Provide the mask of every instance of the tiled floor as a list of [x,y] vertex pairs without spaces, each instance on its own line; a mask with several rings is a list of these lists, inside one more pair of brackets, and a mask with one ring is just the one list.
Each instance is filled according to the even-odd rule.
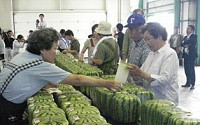
[[190,88],[184,88],[180,86],[186,83],[186,77],[184,72],[184,68],[181,66],[180,65],[179,72],[179,106],[180,106],[193,113],[199,118],[200,118],[200,66],[196,66],[195,68],[196,76],[195,88],[194,90],[190,90]]

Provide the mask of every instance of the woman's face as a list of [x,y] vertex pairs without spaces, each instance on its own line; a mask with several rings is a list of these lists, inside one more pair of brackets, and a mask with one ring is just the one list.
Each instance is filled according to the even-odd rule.
[[100,37],[96,31],[95,32],[94,30],[93,35],[96,39],[100,40]]
[[44,61],[51,63],[54,63],[56,57],[57,43],[58,42],[53,42],[53,45],[50,50],[41,50],[42,57]]
[[149,45],[150,50],[155,52],[156,51],[159,49],[160,38],[161,39],[159,36],[157,39],[153,38],[153,36],[148,32],[150,31],[145,31],[144,35],[144,39],[147,43],[148,47]]

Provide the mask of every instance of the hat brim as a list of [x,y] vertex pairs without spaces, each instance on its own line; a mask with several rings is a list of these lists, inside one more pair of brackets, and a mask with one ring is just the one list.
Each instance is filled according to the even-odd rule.
[[124,26],[124,27],[128,27],[128,24]]
[[145,25],[143,24],[139,25],[135,25],[135,26],[127,24],[128,25],[123,26],[129,28],[134,28],[138,27],[142,25]]
[[109,31],[103,31],[101,30],[97,27],[95,30],[96,33],[104,35],[108,35],[113,34]]

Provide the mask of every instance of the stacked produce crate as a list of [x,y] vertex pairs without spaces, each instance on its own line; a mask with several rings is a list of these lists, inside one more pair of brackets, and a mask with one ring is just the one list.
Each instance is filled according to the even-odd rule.
[[63,110],[57,107],[57,105],[54,101],[52,94],[47,93],[49,92],[44,91],[40,91],[32,97],[28,99],[27,103],[28,105],[28,113],[29,125],[40,125],[49,124],[53,124],[58,125],[56,124],[63,125],[68,125],[68,122],[65,116],[65,114]]

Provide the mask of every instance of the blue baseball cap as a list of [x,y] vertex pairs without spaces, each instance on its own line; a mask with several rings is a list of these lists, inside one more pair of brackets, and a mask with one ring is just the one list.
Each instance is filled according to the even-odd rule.
[[143,16],[144,15],[133,13],[135,14],[133,14],[128,18],[127,22],[128,24],[124,26],[130,28],[134,28],[145,24],[145,20]]

